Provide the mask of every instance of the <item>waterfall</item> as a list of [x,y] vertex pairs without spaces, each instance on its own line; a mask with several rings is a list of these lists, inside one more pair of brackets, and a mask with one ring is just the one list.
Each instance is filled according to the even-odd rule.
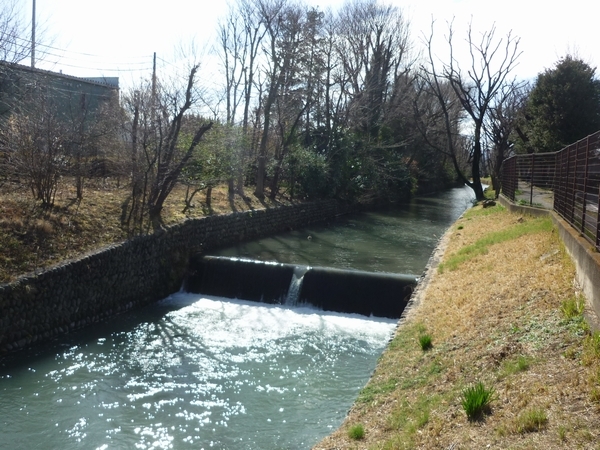
[[283,305],[290,306],[297,306],[299,299],[300,290],[302,285],[302,281],[306,273],[311,268],[307,266],[295,266],[285,300]]

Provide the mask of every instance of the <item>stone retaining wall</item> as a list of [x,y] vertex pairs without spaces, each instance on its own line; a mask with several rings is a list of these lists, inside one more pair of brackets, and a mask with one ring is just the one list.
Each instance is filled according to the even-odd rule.
[[115,314],[162,299],[179,290],[185,276],[191,256],[220,246],[224,246],[331,219],[354,210],[351,206],[330,200],[320,202],[188,220],[157,234],[139,237],[68,262],[38,274],[25,276],[10,284],[0,286],[0,354],[23,348],[40,341],[49,339]]

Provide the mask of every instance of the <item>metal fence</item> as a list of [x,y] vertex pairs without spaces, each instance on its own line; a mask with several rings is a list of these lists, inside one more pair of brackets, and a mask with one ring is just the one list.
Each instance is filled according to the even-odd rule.
[[502,173],[502,193],[516,204],[552,209],[568,222],[596,247],[600,251],[600,217],[598,213],[600,205],[600,131],[553,153],[541,153],[514,156],[504,161]]

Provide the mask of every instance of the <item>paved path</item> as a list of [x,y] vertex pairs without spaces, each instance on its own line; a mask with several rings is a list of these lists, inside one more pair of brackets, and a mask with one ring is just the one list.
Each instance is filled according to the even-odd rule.
[[519,181],[517,190],[515,194],[515,203],[519,204],[523,204],[523,202],[528,206],[532,206],[547,209],[553,209],[554,199],[554,192],[550,190],[545,189],[534,186],[532,194],[531,187],[529,183],[523,181]]

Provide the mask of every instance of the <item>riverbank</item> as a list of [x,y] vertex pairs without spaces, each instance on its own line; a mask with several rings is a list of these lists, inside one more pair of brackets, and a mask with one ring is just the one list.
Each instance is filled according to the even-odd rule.
[[[366,387],[362,391],[341,427],[317,445],[314,449],[462,449],[597,448],[600,431],[600,336],[590,332],[583,317],[583,299],[575,281],[575,270],[549,217],[536,218],[509,213],[500,206],[484,209],[479,206],[470,210],[450,228],[440,243],[426,277]],[[462,405],[464,390],[480,381],[492,394],[490,408],[476,420],[468,420]],[[422,350],[419,339],[429,335],[433,345],[429,350]]]
[[[65,183],[56,194],[54,208],[46,209],[31,196],[28,186],[13,182],[0,183],[0,284],[11,282],[24,274],[42,271],[70,259],[76,259],[89,252],[95,252],[102,248],[126,241],[129,235],[122,225],[123,206],[130,194],[130,187],[114,179],[92,181],[86,186],[83,199],[77,200],[74,185]],[[260,199],[251,194],[250,189],[242,196],[236,195],[233,201],[229,199],[226,186],[219,186],[213,189],[210,206],[206,202],[205,196],[196,198],[193,207],[184,212],[185,187],[177,186],[166,201],[163,213],[164,226],[170,226],[189,219],[266,209],[298,203],[280,196],[276,200]]]

